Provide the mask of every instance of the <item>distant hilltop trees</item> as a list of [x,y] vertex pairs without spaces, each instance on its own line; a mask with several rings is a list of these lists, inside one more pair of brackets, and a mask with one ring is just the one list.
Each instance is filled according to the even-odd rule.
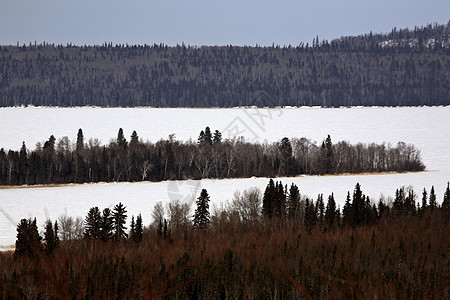
[[330,135],[319,145],[306,138],[283,138],[278,142],[250,143],[241,138],[223,140],[218,129],[213,132],[207,127],[200,132],[197,142],[192,141],[180,142],[172,135],[166,140],[160,140],[155,143],[143,142],[134,130],[128,142],[120,128],[116,139],[103,146],[95,138],[85,143],[82,129],[78,130],[77,141],[72,143],[67,137],[57,139],[52,135],[42,146],[39,142],[35,150],[29,151],[24,143],[19,151],[0,149],[0,185],[19,185],[81,183],[91,182],[152,181],[215,178],[247,178],[252,176],[265,177],[329,174],[375,172],[394,172],[423,171],[425,167],[421,160],[420,153],[414,146],[400,142],[395,146],[388,144],[358,144],[352,145],[344,141],[333,144]]
[[450,51],[449,24],[442,25],[435,24],[413,29],[394,29],[389,33],[343,37],[332,41],[320,40],[318,36],[309,43],[294,46],[251,47],[217,46],[205,47],[154,45],[115,45],[108,43],[98,46],[55,45],[46,43],[0,47],[0,106],[34,105],[39,106],[84,106],[88,105],[117,107],[151,106],[158,107],[224,107],[247,106],[319,106],[328,107],[351,106],[395,106],[450,105],[448,60]]

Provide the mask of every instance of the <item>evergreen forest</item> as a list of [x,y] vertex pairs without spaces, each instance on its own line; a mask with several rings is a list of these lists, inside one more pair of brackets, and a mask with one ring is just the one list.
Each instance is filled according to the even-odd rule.
[[0,47],[0,106],[81,106],[126,107],[144,106],[161,107],[310,106],[334,107],[347,106],[429,106],[450,104],[449,23],[445,25],[433,24],[412,29],[394,29],[389,33],[376,34],[371,32],[363,35],[342,37],[331,41],[314,38],[311,43],[268,47],[254,46],[187,46],[183,44],[170,47],[164,44],[144,45],[115,44],[110,42],[95,46],[79,45],[55,45],[44,42]]

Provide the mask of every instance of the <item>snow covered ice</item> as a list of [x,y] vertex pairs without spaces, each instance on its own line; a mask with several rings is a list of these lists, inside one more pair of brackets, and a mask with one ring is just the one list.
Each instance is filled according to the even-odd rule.
[[[208,126],[213,130],[219,129],[225,138],[241,135],[252,141],[277,141],[284,137],[306,137],[319,143],[330,133],[333,143],[344,140],[354,143],[380,143],[385,142],[395,144],[400,141],[412,144],[421,151],[422,159],[427,168],[427,172],[383,175],[300,176],[293,178],[277,178],[285,184],[297,183],[301,194],[316,198],[318,193],[324,193],[324,200],[333,191],[337,203],[342,208],[347,192],[351,192],[358,181],[361,185],[362,191],[376,202],[382,194],[385,198],[394,196],[395,189],[404,186],[412,186],[419,196],[424,187],[428,190],[434,185],[438,202],[442,201],[443,193],[450,176],[450,107],[372,108],[344,108],[334,109],[312,108],[260,109],[252,108],[214,109],[100,108],[0,108],[0,128],[4,129],[0,137],[0,148],[18,150],[24,140],[28,149],[34,149],[36,142],[43,142],[53,134],[57,139],[66,136],[74,143],[78,129],[82,127],[86,142],[90,138],[98,138],[104,145],[117,136],[118,128],[123,128],[128,140],[134,129],[143,140],[155,142],[174,133],[178,140],[196,140],[200,131]],[[142,214],[145,226],[151,222],[151,210],[157,201],[167,202],[176,198],[192,204],[203,187],[208,190],[213,206],[232,199],[234,191],[247,189],[255,186],[263,190],[268,182],[267,178],[161,182],[90,184],[49,187],[17,188],[0,190],[0,246],[15,244],[16,224],[23,218],[36,217],[41,231],[47,216],[53,220],[62,214],[85,217],[90,207],[97,206],[101,209],[113,206],[120,202],[127,206],[128,216]]]

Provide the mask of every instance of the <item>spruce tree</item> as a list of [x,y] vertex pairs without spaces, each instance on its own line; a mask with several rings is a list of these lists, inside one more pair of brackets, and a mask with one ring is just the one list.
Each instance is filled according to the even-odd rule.
[[314,204],[314,201],[307,198],[305,204],[305,224],[308,230],[311,230],[317,223],[318,218],[317,217],[317,208]]
[[135,224],[134,215],[132,215],[130,227],[130,231],[129,238],[130,240],[134,241],[135,237]]
[[132,133],[132,134],[130,138],[130,146],[134,146],[138,144],[139,142],[139,138],[136,131],[134,130]]
[[273,180],[274,179],[270,179],[269,183],[266,188],[263,197],[263,215],[269,218],[272,218],[274,214],[274,203],[276,195],[276,191],[275,184]]
[[334,225],[336,218],[336,203],[334,199],[334,195],[333,193],[328,197],[328,201],[326,207],[325,216],[325,220],[328,227],[330,228],[334,227]]
[[450,190],[449,181],[447,184],[446,190],[445,190],[443,199],[442,206],[443,211],[447,214],[450,213]]
[[292,221],[297,221],[295,220],[299,217],[300,201],[300,193],[298,187],[293,182],[289,190],[289,193],[287,201],[287,208],[288,218]]
[[123,204],[119,202],[119,204],[115,206],[114,207],[112,215],[113,215],[113,232],[114,238],[116,241],[120,241],[127,238],[128,234],[126,232],[126,227],[125,227],[127,215],[126,214],[126,208]]
[[284,137],[279,144],[278,148],[279,148],[281,163],[280,167],[281,175],[285,175],[288,176],[293,175],[293,170],[294,160],[292,154],[292,147],[289,138],[285,137]]
[[218,144],[221,143],[222,139],[222,135],[220,131],[219,130],[215,130],[213,138],[213,142],[214,144]]
[[325,142],[325,154],[324,169],[326,174],[334,173],[333,172],[332,168],[333,166],[333,158],[332,143],[330,135],[328,135]]
[[406,196],[404,206],[404,210],[406,214],[408,214],[412,215],[416,213],[416,196],[414,193],[413,189],[412,189],[408,191],[408,196]]
[[205,144],[211,145],[212,143],[212,136],[211,131],[209,127],[206,127],[205,129],[204,136],[204,140]]
[[139,243],[142,241],[143,233],[143,227],[141,214],[139,214],[136,219],[136,222],[133,215],[132,218],[130,228],[130,237],[129,235],[130,240],[134,242],[135,243]]
[[430,191],[429,200],[429,206],[431,210],[435,209],[437,207],[436,198],[434,187],[435,186],[432,186]]
[[57,245],[58,245],[60,241],[59,237],[58,233],[59,235],[59,227],[58,222],[59,221],[55,220],[54,228],[55,240]]
[[318,195],[315,207],[316,207],[318,217],[318,221],[321,226],[323,225],[324,221],[324,216],[325,208],[323,198],[323,194],[318,194]]
[[15,246],[14,258],[25,256],[32,258],[37,257],[42,250],[42,246],[41,243],[42,239],[38,232],[36,217],[34,220],[28,219],[22,219],[17,227],[17,238]]
[[57,232],[55,232],[52,222],[48,220],[45,227],[44,238],[44,243],[45,241],[44,248],[44,253],[48,255],[54,254],[53,253],[57,246],[58,245]]
[[101,237],[101,214],[98,207],[93,207],[89,210],[88,214],[85,219],[85,229],[84,236],[87,238],[91,238],[96,239]]
[[400,215],[404,212],[405,200],[405,196],[404,187],[403,187],[399,189],[396,189],[394,203],[393,201],[393,206],[394,212],[396,215]]
[[112,236],[113,228],[113,219],[110,208],[105,208],[103,211],[101,218],[100,231],[100,238],[105,242],[109,240]]
[[138,244],[139,243],[142,241],[143,235],[143,223],[141,214],[139,214],[136,219],[135,234],[135,240]]
[[350,192],[348,191],[345,203],[343,209],[343,219],[344,223],[348,225],[352,225],[352,215],[351,217],[352,207],[350,195]]
[[378,203],[378,218],[381,218],[385,212],[389,210],[389,207],[383,202],[381,198],[380,199]]
[[197,200],[196,205],[197,203],[197,207],[194,214],[193,225],[194,228],[202,229],[203,230],[208,228],[209,226],[210,220],[209,207],[209,203],[210,199],[206,189],[202,189],[200,195]]
[[350,222],[351,225],[354,226],[362,224],[364,221],[365,201],[365,197],[362,192],[359,183],[357,183],[354,190],[352,202],[352,206]]
[[29,165],[28,160],[28,155],[27,150],[24,141],[20,150],[19,159],[19,164],[18,168],[19,174],[19,180],[20,184],[27,184],[28,182]]
[[421,208],[422,210],[426,209],[427,205],[427,192],[425,188],[423,189],[422,198],[422,204]]
[[279,218],[284,218],[286,214],[286,192],[287,194],[285,187],[284,189],[281,181],[276,183],[275,190],[275,195],[273,203],[273,215]]
[[119,128],[117,139],[117,144],[122,147],[125,148],[127,146],[127,142],[124,136],[123,129],[121,128]]
[[205,134],[203,130],[201,130],[201,131],[198,138],[198,143],[199,145],[203,145],[205,142]]
[[81,128],[79,128],[77,135],[76,147],[76,151],[79,152],[83,150],[84,148],[84,136]]

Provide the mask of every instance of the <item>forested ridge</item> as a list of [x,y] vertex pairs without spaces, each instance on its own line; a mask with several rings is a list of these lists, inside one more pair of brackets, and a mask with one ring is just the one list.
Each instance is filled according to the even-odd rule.
[[219,178],[248,178],[254,176],[262,177],[293,176],[304,174],[313,175],[372,172],[394,172],[423,171],[425,167],[421,160],[420,151],[412,145],[400,142],[396,145],[370,143],[353,145],[345,141],[333,143],[329,134],[320,145],[306,138],[283,138],[277,142],[250,143],[241,138],[223,139],[220,131],[207,127],[199,133],[198,141],[177,141],[173,134],[166,140],[162,139],[155,143],[143,142],[134,130],[128,142],[121,127],[116,137],[107,145],[102,146],[96,138],[85,141],[82,129],[78,129],[77,140],[73,143],[66,137],[62,137],[57,140],[53,135],[42,144],[38,143],[35,149],[30,151],[24,143],[19,151],[0,149],[0,185],[21,185],[99,182],[183,180],[188,179]]
[[14,253],[0,253],[0,289],[3,299],[81,299],[85,298],[118,299],[375,299],[450,299],[449,235],[450,231],[450,187],[448,183],[441,202],[431,186],[429,193],[424,189],[420,198],[412,188],[397,188],[392,204],[381,199],[376,203],[364,194],[361,186],[357,183],[352,193],[348,192],[347,199],[342,210],[336,206],[333,192],[325,201],[322,193],[317,196],[317,200],[301,195],[301,189],[294,184],[289,186],[270,180],[263,194],[254,188],[236,194],[231,202],[213,210],[209,208],[210,196],[204,188],[198,198],[193,216],[186,203],[171,201],[165,208],[160,201],[152,210],[153,221],[149,226],[144,226],[141,215],[131,217],[131,223],[127,229],[127,208],[121,202],[112,209],[92,207],[84,219],[62,216],[56,221],[46,220],[43,239],[39,232],[36,218],[22,219],[17,226],[17,238]]
[[0,47],[0,106],[38,105],[43,106],[102,106],[207,107],[264,106],[321,106],[328,107],[351,106],[395,106],[450,105],[450,59],[449,24],[443,25],[434,24],[412,29],[394,29],[389,33],[344,37],[331,41],[321,40],[317,37],[310,43],[293,46],[187,46],[183,44],[175,47],[164,45],[115,45],[108,43],[98,46],[55,45],[46,43]]

